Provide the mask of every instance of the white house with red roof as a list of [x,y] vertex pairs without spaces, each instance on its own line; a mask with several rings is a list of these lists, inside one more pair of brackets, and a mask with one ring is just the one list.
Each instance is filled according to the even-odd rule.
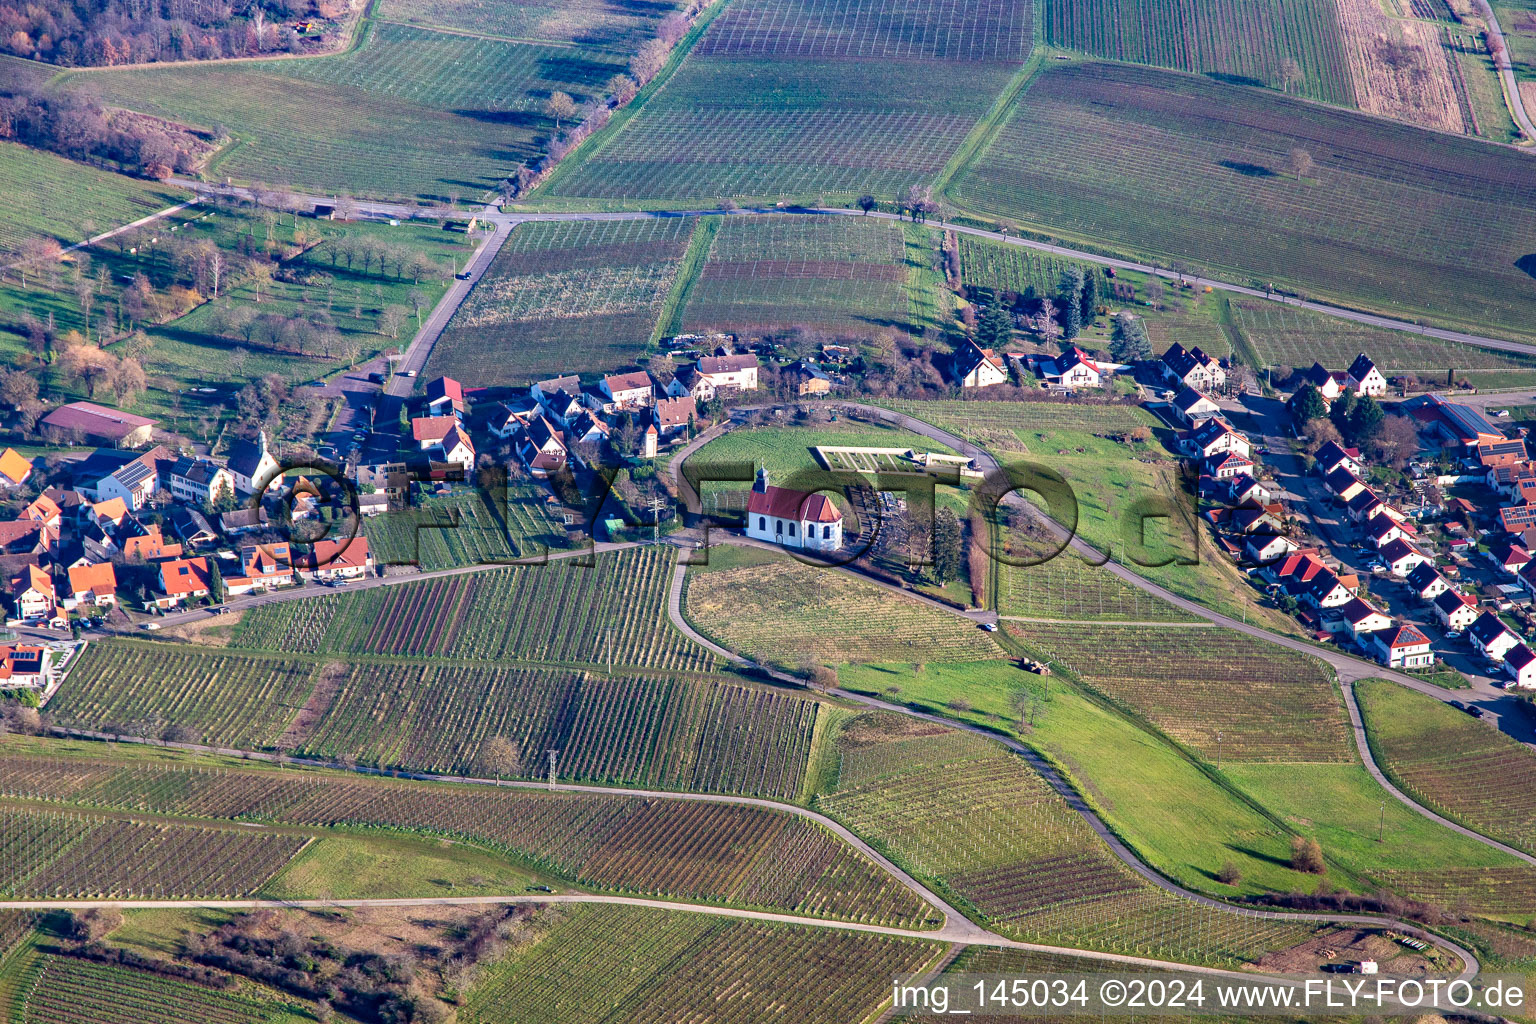
[[835,504],[827,495],[771,486],[766,469],[759,469],[754,487],[748,496],[746,534],[752,538],[787,547],[823,552],[840,550],[843,541],[842,516]]
[[92,564],[72,566],[67,571],[70,594],[63,602],[67,610],[83,605],[102,607],[115,604],[117,584],[114,567],[110,561]]
[[[708,394],[701,396],[707,398],[722,389],[755,390],[758,386],[759,362],[757,356],[750,354],[724,354],[700,357],[695,367],[695,374],[708,390]],[[681,396],[668,389],[676,398]]]
[[1083,350],[1074,345],[1065,352],[1053,358],[1042,358],[1034,363],[1035,373],[1049,385],[1069,389],[1090,387],[1094,388],[1101,387],[1107,371]]
[[1466,630],[1479,616],[1475,599],[1458,591],[1447,588],[1438,593],[1432,600],[1434,613],[1438,621],[1448,630]]
[[1401,538],[1397,538],[1386,543],[1378,549],[1378,556],[1394,576],[1405,578],[1420,565],[1432,560],[1414,545]]
[[1347,372],[1348,385],[1358,397],[1384,397],[1388,389],[1388,382],[1370,358],[1365,353],[1359,353]]
[[990,348],[984,349],[969,341],[953,356],[953,373],[962,388],[981,388],[1006,383],[1008,376],[1003,358]]
[[465,402],[462,386],[457,380],[444,376],[427,382],[425,398],[425,408],[430,416],[436,417],[447,416],[462,418],[465,411]]
[[7,446],[0,454],[0,487],[13,487],[22,485],[31,477],[33,470],[32,462]]
[[225,579],[226,593],[233,595],[249,593],[258,587],[272,589],[294,585],[294,555],[287,541],[268,544],[247,544],[240,549],[240,576]]
[[51,622],[57,618],[57,594],[52,578],[48,572],[37,565],[33,564],[24,567],[19,575],[11,580],[10,593],[14,618],[24,622]]
[[1405,624],[1372,633],[1371,642],[1375,649],[1377,660],[1388,668],[1407,669],[1428,667],[1434,665],[1435,657],[1430,648],[1430,641],[1421,631],[1411,625]]
[[1370,634],[1391,628],[1392,624],[1391,618],[1359,597],[1355,597],[1341,608],[1340,613],[1345,629],[1358,641],[1364,644]]
[[176,607],[185,602],[208,596],[211,590],[211,571],[206,557],[199,556],[193,558],[168,560],[159,564],[159,596],[150,599],[146,605],[163,609]]
[[634,410],[648,407],[654,402],[655,382],[647,371],[636,371],[605,376],[598,386],[610,408],[604,411]]
[[1366,540],[1373,547],[1381,549],[1393,541],[1401,539],[1410,542],[1417,532],[1416,528],[1408,521],[1401,522],[1382,511],[1366,522],[1362,528]]
[[1512,679],[1515,686],[1526,689],[1536,688],[1536,655],[1526,643],[1517,644],[1506,653],[1503,663],[1505,671]]
[[0,688],[11,689],[46,689],[50,678],[48,651],[41,646],[22,644],[8,644],[0,647]]
[[360,533],[348,538],[326,539],[315,542],[303,564],[305,572],[318,581],[329,582],[341,579],[354,579],[366,576],[374,564],[366,536]]

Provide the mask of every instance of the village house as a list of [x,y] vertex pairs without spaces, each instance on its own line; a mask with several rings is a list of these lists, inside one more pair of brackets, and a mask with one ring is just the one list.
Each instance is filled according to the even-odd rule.
[[163,610],[178,607],[188,601],[205,598],[210,595],[212,584],[211,571],[206,557],[200,556],[191,558],[170,560],[159,563],[158,596],[152,597],[146,604],[146,609],[155,608]]
[[222,514],[218,517],[219,532],[224,536],[232,537],[270,527],[270,517],[264,506],[239,508]]
[[58,605],[55,585],[49,573],[38,565],[26,565],[21,573],[10,581],[10,593],[13,615],[15,619],[25,623],[51,623],[58,618]]
[[1486,554],[1487,561],[1497,570],[1507,575],[1516,575],[1532,560],[1529,552],[1521,545],[1507,539],[1494,542],[1490,545]]
[[842,517],[833,501],[825,495],[771,486],[766,469],[759,469],[753,488],[748,497],[746,517],[746,535],[752,538],[788,547],[821,552],[834,552],[842,547]]
[[[128,458],[84,489],[97,501],[121,497],[129,511],[136,511],[144,507],[155,492],[163,488],[170,468],[177,458],[166,446],[157,446],[141,454],[117,452],[105,453],[104,462],[125,454]],[[98,452],[86,460],[87,465],[104,452]]]
[[707,400],[722,390],[731,389],[742,391],[756,390],[759,385],[759,359],[753,354],[720,354],[700,357],[695,367],[696,376],[710,389],[707,395],[693,397]]
[[1399,539],[1411,542],[1417,531],[1411,522],[1405,521],[1400,522],[1385,512],[1381,512],[1369,519],[1362,527],[1364,538],[1369,545],[1379,550],[1391,542]]
[[1380,372],[1372,360],[1365,353],[1359,353],[1347,371],[1347,382],[1358,398],[1368,396],[1375,398],[1383,397],[1387,394],[1388,386],[1387,380]]
[[173,530],[187,548],[196,548],[211,545],[219,541],[219,536],[202,512],[190,506],[179,505],[171,510],[170,519]]
[[280,464],[270,453],[265,432],[261,430],[254,441],[244,439],[238,440],[232,445],[226,465],[238,493],[247,495],[255,492],[259,484],[265,489],[278,474]]
[[425,392],[424,406],[429,416],[451,416],[462,420],[466,410],[466,406],[462,386],[457,380],[443,376],[428,382]]
[[1261,534],[1247,538],[1244,547],[1244,559],[1249,563],[1261,565],[1270,563],[1298,549],[1298,545],[1289,538],[1279,534]]
[[1197,458],[1204,459],[1221,452],[1234,452],[1246,458],[1251,458],[1251,444],[1245,435],[1237,431],[1221,417],[1211,417],[1190,431],[1181,434],[1181,443],[1189,454]]
[[1360,598],[1356,597],[1340,608],[1340,615],[1345,629],[1355,641],[1364,647],[1368,640],[1370,634],[1391,628],[1392,619]]
[[130,561],[154,562],[170,558],[179,558],[183,553],[183,545],[167,540],[163,535],[161,527],[157,524],[151,523],[143,526],[143,532],[134,536],[124,538],[121,543],[123,557]]
[[1378,660],[1386,667],[1398,669],[1409,669],[1431,667],[1435,661],[1428,637],[1412,625],[1405,624],[1395,627],[1373,633],[1371,639]]
[[1342,467],[1355,476],[1363,475],[1365,471],[1358,448],[1346,448],[1331,440],[1320,447],[1314,457],[1316,472],[1326,478]]
[[832,385],[831,377],[808,360],[801,359],[787,367],[781,372],[781,380],[794,383],[798,397],[805,397],[823,395],[830,392]]
[[1477,605],[1474,599],[1446,586],[1433,598],[1432,605],[1435,617],[1445,629],[1455,631],[1465,631],[1478,617]]
[[1526,461],[1521,463],[1493,467],[1488,470],[1485,478],[1489,487],[1497,492],[1505,499],[1516,500],[1520,503],[1527,503],[1530,499],[1530,488],[1536,485],[1536,467]]
[[1352,574],[1340,575],[1329,569],[1308,581],[1297,595],[1298,599],[1319,609],[1339,608],[1348,604],[1357,597],[1358,581]]
[[1041,357],[1033,362],[1034,373],[1049,386],[1069,390],[1101,387],[1107,370],[1094,360],[1080,347],[1074,345],[1053,358]]
[[1219,415],[1220,407],[1206,395],[1192,388],[1184,387],[1171,401],[1171,408],[1177,417],[1192,428],[1208,418]]
[[322,582],[357,579],[368,575],[374,564],[366,536],[358,534],[349,538],[335,540],[327,539],[315,542],[304,563],[306,572],[316,580]]
[[1416,596],[1423,601],[1432,601],[1440,594],[1449,589],[1449,584],[1433,562],[1426,562],[1415,568],[1408,576],[1407,583],[1413,590]]
[[1341,396],[1347,385],[1347,375],[1339,371],[1330,371],[1315,361],[1305,375],[1305,382],[1313,385],[1319,392],[1327,403],[1331,403]]
[[1504,657],[1503,666],[1506,673],[1511,677],[1514,686],[1524,689],[1536,688],[1536,655],[1527,644],[1521,642],[1511,647]]
[[180,457],[172,464],[168,478],[168,489],[175,499],[200,505],[211,506],[221,498],[233,499],[235,495],[235,480],[229,470],[206,459],[190,457]]
[[1276,584],[1291,580],[1306,582],[1318,574],[1330,571],[1327,565],[1318,558],[1318,548],[1303,548],[1294,552],[1264,568],[1260,574],[1269,582]]
[[1378,557],[1388,568],[1392,575],[1401,578],[1406,578],[1414,568],[1432,560],[1415,546],[1402,538],[1390,540],[1378,549]]
[[0,646],[0,689],[46,689],[51,678],[48,650],[38,645],[12,643]]
[[33,471],[32,462],[8,446],[0,455],[0,487],[7,488],[21,486],[29,480]]
[[541,416],[529,424],[517,446],[518,455],[533,476],[537,478],[545,478],[565,467],[569,459],[568,447],[560,433],[546,418]]
[[1497,616],[1489,612],[1484,612],[1473,621],[1467,632],[1474,646],[1488,658],[1493,661],[1501,661],[1504,657],[1520,640]]
[[1250,502],[1270,503],[1273,495],[1267,486],[1246,473],[1239,473],[1228,481],[1229,500],[1234,504],[1242,504]]
[[248,593],[257,588],[276,589],[294,584],[295,559],[289,543],[283,542],[266,544],[249,544],[242,546],[239,552],[240,576],[225,579],[226,591],[230,596]]
[[1254,466],[1252,460],[1233,451],[1227,450],[1218,452],[1204,459],[1201,468],[1201,474],[1218,481],[1229,481],[1241,476],[1250,476]]
[[690,396],[685,397],[663,398],[658,400],[653,411],[653,423],[657,430],[660,440],[665,441],[687,433],[696,416],[696,407],[694,399]]
[[1160,365],[1163,376],[1171,382],[1202,391],[1216,390],[1225,387],[1226,375],[1218,360],[1205,354],[1199,347],[1187,350],[1176,341],[1162,356]]
[[114,567],[110,562],[68,567],[69,596],[62,602],[67,611],[82,606],[107,607],[115,604],[117,584]]
[[650,407],[654,401],[655,383],[647,371],[635,371],[630,373],[607,375],[600,381],[599,388],[604,401],[604,411],[611,413],[623,411],[634,411]]
[[967,340],[954,355],[952,365],[954,377],[962,388],[979,388],[1007,383],[1008,377],[1003,358],[990,348],[984,349]]
[[77,437],[91,443],[110,445],[121,448],[136,448],[150,443],[155,425],[154,420],[83,401],[65,404],[42,418],[40,425],[45,434],[64,440],[71,440]]
[[48,495],[44,494],[37,497],[23,509],[17,518],[23,520],[37,522],[45,526],[57,529],[62,525],[63,514],[59,506]]
[[24,554],[45,554],[57,546],[59,536],[58,532],[38,522],[26,520],[0,521],[0,553],[13,555]]
[[1341,465],[1326,476],[1325,485],[1341,500],[1347,502],[1352,500],[1363,491],[1367,489],[1365,484],[1349,469],[1345,465]]
[[493,436],[505,440],[514,438],[524,430],[535,417],[542,415],[542,407],[533,399],[520,399],[515,401],[500,403],[493,407],[484,417],[486,430]]
[[1475,457],[1478,465],[1486,470],[1517,467],[1527,463],[1529,458],[1525,441],[1519,437],[1495,441],[1482,441],[1475,446]]

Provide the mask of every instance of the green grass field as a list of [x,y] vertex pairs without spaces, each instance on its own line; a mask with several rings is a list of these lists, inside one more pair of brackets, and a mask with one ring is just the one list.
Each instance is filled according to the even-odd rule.
[[1365,681],[1355,686],[1374,753],[1388,775],[1419,802],[1477,831],[1529,851],[1536,848],[1536,817],[1531,813],[1536,791],[1536,755],[1512,739],[1437,700],[1384,681]]
[[690,237],[693,222],[684,219],[623,222],[533,222],[518,227],[450,323],[433,352],[426,374],[449,374],[480,385],[523,384],[558,374],[616,370],[640,359],[653,332]]
[[743,334],[800,326],[867,334],[883,326],[907,322],[905,242],[900,226],[879,220],[819,218],[724,217],[700,275],[689,290],[683,313],[684,328],[691,332],[722,331]]
[[581,45],[509,42],[380,22],[366,25],[360,46],[336,57],[104,70],[68,74],[57,87],[88,92],[106,103],[208,128],[223,125],[237,141],[214,159],[217,174],[328,191],[342,190],[380,196],[477,198],[517,165],[540,156],[552,125],[539,106],[551,90],[562,90],[583,101],[626,65],[623,55]]
[[562,43],[579,38],[587,45],[620,53],[633,53],[653,33],[657,21],[678,5],[667,0],[641,5],[615,5],[596,0],[576,0],[566,3],[497,4],[481,0],[384,0],[377,9],[378,18],[387,21],[460,30],[474,35]]
[[12,143],[0,143],[0,176],[7,184],[7,200],[0,216],[0,263],[10,263],[28,237],[54,237],[63,245],[72,245],[93,234],[100,233],[186,200],[188,195],[173,187],[114,174]]
[[[998,215],[1061,237],[1140,253],[1165,263],[1178,258],[1222,276],[1305,289],[1309,294],[1507,334],[1528,336],[1536,301],[1536,281],[1514,265],[1530,251],[1532,183],[1522,154],[1189,75],[1126,66],[1091,64],[1051,69],[1035,78],[1000,131],[949,188],[954,199],[971,210]],[[1306,148],[1316,165],[1305,181],[1286,174],[1288,152]]]
[[556,199],[584,197],[615,201],[792,196],[832,192],[851,197],[868,190],[892,199],[910,186],[933,180],[1032,49],[1032,5],[1016,0],[969,6],[930,1],[862,13],[850,0],[755,0],[728,6],[707,29],[682,64],[634,118],[584,152],[580,161],[551,180],[546,193]]
[[[1326,0],[1286,3],[1275,0],[1232,0],[1202,5],[1189,0],[1154,0],[1150,3],[1127,0],[1045,0],[1041,8],[1046,41],[1053,45],[1111,59],[1206,73],[1220,80],[1262,85],[1341,105],[1355,105],[1350,69],[1334,5]],[[1302,74],[1293,85],[1283,81],[1282,61],[1294,60]]]

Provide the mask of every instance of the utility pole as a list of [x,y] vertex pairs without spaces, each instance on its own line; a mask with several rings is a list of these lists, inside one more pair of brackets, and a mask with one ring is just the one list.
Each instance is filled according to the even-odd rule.
[[659,538],[659,519],[660,513],[666,509],[668,505],[668,500],[664,497],[656,497],[650,499],[647,506],[652,515],[653,521],[653,543],[657,542]]
[[1220,771],[1221,763],[1221,759],[1222,733],[1218,730],[1216,734],[1217,746],[1217,762],[1216,766]]
[[1384,830],[1384,821],[1386,802],[1382,801],[1380,811],[1380,817],[1377,842],[1379,843],[1383,842]]
[[551,749],[547,751],[548,761],[548,785],[551,790],[556,789],[556,761],[559,751]]

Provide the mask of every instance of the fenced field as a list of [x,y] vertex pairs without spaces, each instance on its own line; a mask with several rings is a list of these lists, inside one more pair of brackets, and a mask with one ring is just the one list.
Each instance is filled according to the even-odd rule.
[[866,333],[878,325],[903,321],[907,311],[905,249],[901,227],[885,221],[848,218],[726,218],[715,237],[701,274],[690,290],[683,317],[686,330],[699,333],[718,331],[742,333],[801,325]]
[[1536,849],[1536,755],[1519,743],[1439,701],[1391,683],[1370,680],[1355,686],[1374,753],[1388,775],[1419,802],[1482,833],[1527,850]]
[[407,657],[447,656],[475,660],[516,660],[644,666],[684,670],[706,670],[715,659],[674,630],[666,616],[666,597],[672,574],[674,551],[666,546],[600,554],[595,567],[582,568],[565,559],[544,565],[515,566],[293,602],[315,611],[315,622],[324,624],[324,640],[315,637],[319,625],[290,639],[275,623],[304,618],[304,611],[268,606],[250,610],[236,628],[235,645]]
[[1164,621],[1171,622],[1193,621],[1194,617],[1126,582],[1102,567],[1089,564],[1072,552],[1064,552],[1054,558],[1036,565],[1019,566],[1004,564],[996,566],[999,584],[997,606],[1000,614],[1036,618],[1056,618],[1068,620]]
[[[1091,238],[1166,261],[1182,258],[1226,277],[1307,289],[1311,293],[1516,335],[1530,335],[1536,298],[1528,275],[1516,267],[1536,226],[1536,187],[1521,156],[1463,138],[1292,100],[1261,90],[1235,89],[1202,77],[1121,65],[1089,64],[1048,70],[1034,80],[998,134],[956,180],[950,192],[964,205],[1074,238]],[[1316,165],[1300,182],[1287,171],[1290,150],[1307,150]]]
[[752,0],[723,10],[664,88],[651,97],[637,116],[578,164],[551,180],[552,195],[622,200],[801,195],[825,190],[853,196],[865,190],[891,198],[937,174],[1033,46],[1031,5],[1023,0],[993,0],[975,5],[948,0],[854,5],[850,0]]
[[[1051,44],[1116,60],[1208,73],[1235,83],[1262,85],[1338,105],[1355,105],[1350,66],[1332,0],[1222,0],[1216,3],[1198,3],[1194,0],[1155,0],[1151,3],[1122,0],[1045,0],[1042,9],[1045,37]],[[1297,81],[1286,81],[1284,67],[1287,60],[1294,61],[1299,75]]]
[[271,745],[307,698],[313,683],[313,663],[308,659],[181,648],[172,644],[127,642],[95,642],[88,647],[49,706],[61,726],[138,736],[157,736],[167,724],[190,730],[202,743],[248,749]]
[[533,222],[516,227],[488,271],[456,313],[434,349],[426,375],[447,374],[486,385],[527,383],[557,374],[615,370],[637,358],[648,341],[688,244],[693,222],[682,218],[627,222]]
[[1078,674],[1087,685],[1134,710],[1209,760],[1243,761],[1342,762],[1354,759],[1344,709],[1325,664],[1318,659],[1283,651],[1228,630],[1171,626],[1134,626],[1008,622],[1009,634]]
[[807,1024],[841,1024],[873,1012],[887,995],[888,977],[915,971],[936,954],[938,947],[924,942],[830,930],[722,920],[645,908],[592,906],[576,908],[541,941],[495,964],[461,1013],[470,1024],[491,1024],[556,1015],[563,1024],[661,1024],[685,1018],[699,1006],[711,1007],[710,1020],[733,1024],[783,1018]]

